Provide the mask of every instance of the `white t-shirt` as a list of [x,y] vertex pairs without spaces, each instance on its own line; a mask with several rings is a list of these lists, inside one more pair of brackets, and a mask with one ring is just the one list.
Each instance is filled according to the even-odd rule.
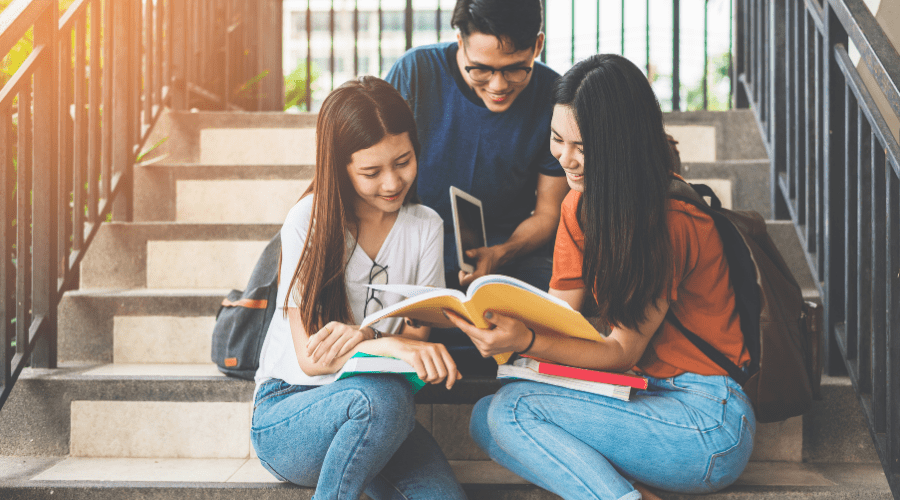
[[[372,293],[368,287],[370,274],[379,271],[375,264],[386,270],[373,282],[393,284],[410,284],[441,287],[445,285],[443,263],[443,221],[433,209],[417,204],[406,204],[400,210],[397,218],[374,261],[357,245],[351,235],[347,234],[347,249],[352,251],[345,272],[348,297],[355,324],[359,324],[365,316],[364,312],[367,296]],[[313,196],[305,196],[291,209],[281,230],[282,260],[276,310],[261,351],[260,364],[255,376],[256,386],[274,377],[293,385],[322,385],[335,381],[336,374],[309,376],[302,371],[297,360],[289,323],[283,307],[290,283],[302,253],[313,209]],[[390,333],[399,333],[403,321],[398,318],[388,318],[379,323],[379,330]],[[402,296],[376,291],[374,296],[386,307],[403,300]],[[379,309],[374,302],[369,307],[369,314]],[[289,305],[296,307],[293,295]]]

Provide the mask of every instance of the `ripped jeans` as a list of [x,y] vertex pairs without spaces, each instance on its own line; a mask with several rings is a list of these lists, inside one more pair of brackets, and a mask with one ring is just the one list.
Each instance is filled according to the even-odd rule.
[[756,424],[752,407],[740,386],[728,376],[708,376],[686,373],[669,379],[650,378],[648,390],[637,391],[630,402],[541,383],[521,381],[506,384],[494,395],[480,399],[473,412],[470,427],[471,436],[493,459],[525,479],[566,499],[638,500],[642,495],[631,485],[636,481],[660,489],[683,493],[707,493],[729,486],[741,474],[751,455]]
[[272,379],[262,383],[256,392],[252,422],[251,441],[263,466],[279,480],[316,488],[313,500],[357,500],[363,491],[374,500],[403,499],[465,499],[465,495],[439,446],[427,431],[415,421],[415,407],[411,390],[404,378],[394,375],[359,375],[320,386],[299,386]]

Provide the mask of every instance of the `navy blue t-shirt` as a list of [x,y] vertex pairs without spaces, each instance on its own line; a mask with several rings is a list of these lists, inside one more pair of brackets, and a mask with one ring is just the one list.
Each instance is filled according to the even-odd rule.
[[418,193],[424,204],[436,210],[445,222],[445,266],[448,271],[458,269],[448,188],[453,185],[482,200],[489,246],[505,242],[520,223],[531,215],[536,203],[535,193],[538,175],[564,176],[559,163],[550,153],[549,144],[552,111],[551,86],[560,75],[543,64],[535,61],[532,79],[505,112],[497,113],[488,110],[481,99],[467,85],[459,72],[456,60],[457,42],[421,46],[410,50],[395,63],[386,78],[410,104],[416,120],[421,149],[418,159]]

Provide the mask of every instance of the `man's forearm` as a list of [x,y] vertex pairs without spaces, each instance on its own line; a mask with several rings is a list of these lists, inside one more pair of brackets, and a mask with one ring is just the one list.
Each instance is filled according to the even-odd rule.
[[558,227],[559,219],[551,214],[541,214],[535,213],[521,223],[519,225],[507,241],[497,246],[500,252],[499,265],[502,265],[518,257],[532,252],[549,242],[554,236]]

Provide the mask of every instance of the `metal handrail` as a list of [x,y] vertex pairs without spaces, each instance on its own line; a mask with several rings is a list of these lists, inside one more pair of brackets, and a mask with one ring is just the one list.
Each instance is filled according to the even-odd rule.
[[[771,160],[772,208],[777,217],[793,220],[824,304],[826,370],[833,374],[847,373],[853,384],[894,497],[900,499],[900,369],[900,259],[900,148],[882,113],[900,117],[900,56],[862,0],[738,0],[737,73],[736,99],[739,105],[752,105]],[[860,55],[860,60],[872,78],[868,86],[847,51],[851,41]],[[890,106],[880,110],[871,93],[880,92]]]
[[268,110],[283,110],[283,80],[279,77],[261,78],[259,74],[281,75],[281,41],[260,36],[281,25],[280,1],[206,0],[75,0],[60,17],[59,0],[16,0],[0,14],[0,54],[8,54],[33,27],[35,44],[28,58],[0,90],[0,193],[0,258],[0,408],[6,400],[24,367],[56,368],[57,362],[57,306],[64,292],[78,286],[78,267],[100,225],[106,220],[131,221],[132,170],[153,126],[167,107],[180,110],[194,108]]

